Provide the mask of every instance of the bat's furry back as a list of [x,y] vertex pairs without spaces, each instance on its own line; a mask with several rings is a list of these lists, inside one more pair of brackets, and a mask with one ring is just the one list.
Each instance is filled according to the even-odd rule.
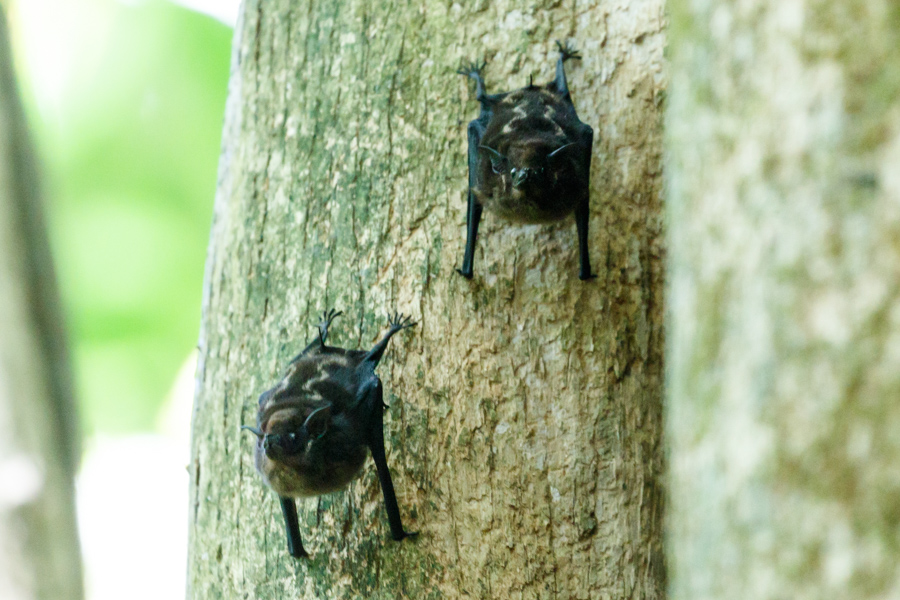
[[329,347],[327,353],[317,349],[297,358],[289,367],[283,379],[274,387],[260,395],[258,429],[265,434],[299,431],[315,411],[328,408],[327,423],[320,438],[310,441],[306,452],[280,457],[274,460],[264,451],[262,438],[258,440],[255,455],[256,467],[268,485],[281,496],[304,497],[319,495],[343,489],[360,473],[367,455],[366,438],[362,425],[364,418],[358,412],[365,409],[356,400],[360,384],[356,368],[365,352]]
[[[585,184],[589,176],[585,166],[584,151],[590,152],[590,129],[579,120],[570,99],[559,94],[554,81],[545,86],[531,86],[505,94],[492,104],[492,114],[481,139],[479,164],[473,194],[488,210],[511,221],[527,223],[545,223],[559,220],[572,213],[577,203],[588,191]],[[528,172],[529,176],[517,186],[515,182],[517,172]]]

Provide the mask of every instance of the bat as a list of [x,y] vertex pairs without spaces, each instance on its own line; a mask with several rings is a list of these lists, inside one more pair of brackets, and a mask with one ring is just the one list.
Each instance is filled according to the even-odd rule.
[[475,244],[483,208],[509,220],[522,223],[548,223],[561,220],[574,212],[580,260],[579,279],[586,280],[592,278],[588,248],[589,184],[593,136],[593,129],[579,120],[568,89],[564,66],[566,60],[582,58],[571,45],[557,42],[559,53],[555,79],[544,86],[529,85],[519,90],[497,94],[487,94],[482,73],[487,62],[468,64],[457,71],[476,81],[476,97],[482,106],[479,116],[468,124],[468,178],[467,237],[462,267],[458,272],[466,278],[472,279]]
[[242,426],[256,436],[255,467],[266,485],[278,494],[284,519],[289,553],[296,558],[308,557],[301,540],[295,499],[327,494],[343,489],[360,474],[369,451],[374,459],[384,499],[392,538],[398,541],[418,534],[403,529],[392,480],[386,461],[383,428],[383,386],[375,370],[393,334],[416,325],[410,318],[399,313],[389,316],[389,330],[371,350],[349,350],[326,345],[329,326],[342,312],[324,311],[317,338],[290,362],[284,376],[278,384],[260,395],[256,427]]

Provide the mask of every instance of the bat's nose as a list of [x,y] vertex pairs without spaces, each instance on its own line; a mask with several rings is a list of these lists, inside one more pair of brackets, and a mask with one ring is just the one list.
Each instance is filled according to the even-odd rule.
[[530,169],[526,168],[520,169],[512,169],[511,172],[512,178],[512,182],[513,186],[517,188],[521,186],[527,179],[529,175]]

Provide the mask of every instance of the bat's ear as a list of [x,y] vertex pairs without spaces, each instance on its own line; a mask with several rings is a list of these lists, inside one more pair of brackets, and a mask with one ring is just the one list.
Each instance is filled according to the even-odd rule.
[[552,161],[560,159],[565,158],[569,150],[573,150],[576,145],[575,141],[562,146],[551,152],[547,156],[548,160]]
[[504,161],[508,158],[496,150],[487,146],[479,145],[478,149],[489,156],[492,161]]
[[304,426],[308,434],[309,439],[318,439],[325,435],[327,431],[331,416],[331,406],[330,404],[317,409],[310,414],[305,421]]
[[507,157],[496,150],[484,145],[479,145],[479,151],[488,156],[494,173],[499,174],[505,173],[509,167],[509,162]]
[[251,432],[259,438],[262,438],[264,434],[259,430],[256,428],[249,426],[245,425],[241,427],[241,430],[247,430]]

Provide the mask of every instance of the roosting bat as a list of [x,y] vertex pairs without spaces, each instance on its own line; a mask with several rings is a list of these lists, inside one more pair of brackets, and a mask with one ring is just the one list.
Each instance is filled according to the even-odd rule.
[[563,219],[574,211],[577,230],[580,262],[579,279],[592,279],[587,242],[589,214],[589,181],[593,130],[578,119],[568,88],[564,68],[565,60],[581,58],[572,46],[557,42],[560,54],[557,64],[555,79],[545,86],[530,85],[517,91],[490,95],[486,93],[482,72],[486,63],[469,65],[457,71],[476,80],[476,99],[481,103],[481,114],[468,125],[468,160],[469,182],[466,247],[462,267],[458,272],[467,278],[472,278],[475,243],[483,207],[511,221],[526,223],[547,223]]
[[389,318],[390,330],[370,351],[342,349],[325,344],[330,324],[341,313],[331,310],[324,313],[317,338],[292,360],[283,379],[260,396],[256,427],[242,426],[256,435],[255,464],[265,483],[279,495],[286,528],[289,554],[297,558],[309,556],[302,545],[295,499],[325,494],[343,489],[359,475],[369,450],[374,460],[384,497],[392,538],[397,541],[417,534],[403,529],[390,473],[386,462],[383,429],[383,390],[381,381],[374,372],[393,334],[416,324],[398,312]]

